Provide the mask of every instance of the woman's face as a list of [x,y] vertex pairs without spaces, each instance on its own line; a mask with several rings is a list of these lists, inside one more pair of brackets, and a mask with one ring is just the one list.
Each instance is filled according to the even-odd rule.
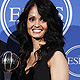
[[47,30],[48,26],[47,27],[47,22],[42,18],[38,12],[37,7],[38,6],[34,5],[29,12],[27,22],[27,30],[29,35],[34,38],[43,38],[44,35]]

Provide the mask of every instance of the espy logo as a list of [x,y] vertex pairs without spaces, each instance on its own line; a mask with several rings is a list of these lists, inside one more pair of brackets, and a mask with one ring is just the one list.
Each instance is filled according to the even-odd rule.
[[70,74],[76,77],[80,77],[80,52],[79,54],[80,50],[80,45],[77,45],[72,47],[66,51],[67,58],[69,67],[69,74]]
[[[7,35],[7,36],[11,36],[9,35],[13,33],[12,32],[15,28],[13,25],[13,29],[11,31],[10,28],[13,24],[14,25],[14,24],[16,20],[19,16],[24,6],[28,0],[24,1],[20,0],[22,1],[18,0],[20,1],[16,0],[15,1],[13,0],[4,0],[1,7],[1,24],[4,31]],[[60,1],[56,0],[56,3],[60,2],[62,4],[58,5],[60,4],[56,4],[56,7],[59,11],[59,15],[63,21],[64,22],[63,31],[63,35],[65,35],[65,34],[69,28],[72,20],[72,8],[71,4],[69,0],[62,0]],[[14,38],[15,38],[14,34],[12,38],[15,40]],[[53,0],[52,1],[54,4]]]

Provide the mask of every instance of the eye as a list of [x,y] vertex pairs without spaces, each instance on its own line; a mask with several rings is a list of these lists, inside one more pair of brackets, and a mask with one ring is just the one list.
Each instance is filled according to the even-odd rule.
[[42,22],[46,22],[46,20],[41,17],[41,19],[40,19]]
[[30,17],[29,20],[30,21],[34,21],[36,19],[34,17]]

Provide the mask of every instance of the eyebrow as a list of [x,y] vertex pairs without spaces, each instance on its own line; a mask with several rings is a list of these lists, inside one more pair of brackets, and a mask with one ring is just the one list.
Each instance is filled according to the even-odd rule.
[[[29,19],[31,17],[36,17],[33,15],[29,15]],[[38,17],[41,18],[41,17],[42,16]]]
[[29,17],[36,17],[34,15],[30,15]]

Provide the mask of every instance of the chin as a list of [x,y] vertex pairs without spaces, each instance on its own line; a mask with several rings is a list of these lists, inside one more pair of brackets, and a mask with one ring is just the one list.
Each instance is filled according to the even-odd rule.
[[42,39],[42,37],[32,37],[37,40]]

